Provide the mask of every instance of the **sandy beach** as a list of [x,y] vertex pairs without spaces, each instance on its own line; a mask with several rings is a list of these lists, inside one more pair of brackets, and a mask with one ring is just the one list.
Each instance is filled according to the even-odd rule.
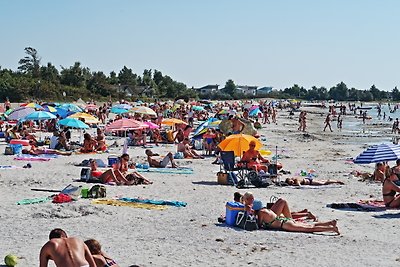
[[[107,186],[107,198],[125,197],[188,202],[186,207],[169,207],[164,210],[151,210],[128,207],[94,204],[88,199],[80,199],[71,203],[55,204],[50,202],[27,205],[16,205],[17,201],[28,198],[48,197],[52,193],[32,191],[33,187],[59,190],[71,183],[88,187],[92,185],[72,181],[80,177],[80,168],[73,165],[85,159],[98,158],[106,162],[109,155],[121,155],[123,140],[118,140],[119,147],[110,148],[108,153],[90,155],[80,154],[56,158],[45,162],[31,162],[33,168],[21,168],[29,162],[13,160],[14,156],[4,156],[5,141],[0,143],[0,165],[12,165],[18,168],[0,170],[0,186],[1,198],[0,227],[2,231],[0,246],[0,258],[10,253],[23,257],[18,266],[39,266],[39,250],[48,240],[49,230],[58,227],[63,228],[69,235],[84,239],[95,238],[103,245],[103,249],[123,267],[133,265],[148,266],[289,266],[294,264],[302,266],[399,266],[398,242],[400,235],[397,231],[400,215],[400,210],[390,210],[375,212],[346,211],[327,208],[327,204],[337,202],[354,202],[367,199],[382,199],[381,184],[362,182],[350,174],[353,170],[373,172],[373,165],[357,165],[347,162],[345,158],[356,157],[371,143],[391,140],[391,123],[378,120],[374,118],[358,128],[339,131],[332,122],[333,132],[323,132],[323,121],[329,109],[307,108],[307,134],[298,131],[298,113],[291,117],[286,109],[278,112],[278,124],[266,124],[259,132],[263,139],[264,147],[275,152],[276,145],[285,170],[291,171],[292,176],[302,170],[314,169],[319,179],[337,179],[346,183],[342,186],[324,186],[320,188],[308,188],[278,187],[238,189],[232,186],[218,185],[216,175],[220,166],[211,164],[214,158],[183,160],[177,160],[179,165],[194,168],[194,174],[175,174],[143,173],[154,183],[150,185],[128,186]],[[341,235],[337,236],[332,233],[312,234],[260,230],[248,232],[217,223],[217,218],[225,212],[225,203],[232,200],[234,191],[251,191],[259,199],[266,203],[273,196],[285,198],[293,210],[309,209],[322,221],[337,219]],[[141,163],[145,161],[144,147],[129,147],[128,151],[133,161]],[[175,152],[175,145],[161,145],[152,149],[158,153]],[[356,121],[353,115],[344,116],[344,122]],[[106,143],[111,144],[117,139],[109,138]]]

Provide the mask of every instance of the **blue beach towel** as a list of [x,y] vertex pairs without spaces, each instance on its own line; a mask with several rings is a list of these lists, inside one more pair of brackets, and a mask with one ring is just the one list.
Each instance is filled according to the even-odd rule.
[[139,168],[135,169],[139,172],[147,172],[162,173],[181,174],[193,174],[193,169],[191,168],[180,167],[178,168],[146,168],[148,169]]
[[144,199],[130,198],[119,198],[120,201],[133,202],[150,204],[157,205],[166,205],[178,207],[184,207],[188,204],[186,202],[176,201],[157,200]]

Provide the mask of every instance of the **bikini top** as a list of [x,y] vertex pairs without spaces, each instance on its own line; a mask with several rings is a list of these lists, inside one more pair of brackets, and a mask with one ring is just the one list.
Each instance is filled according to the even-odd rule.
[[106,262],[106,264],[102,267],[110,267],[117,264],[115,261],[107,257],[106,258],[103,254],[103,257]]
[[[392,190],[388,193],[384,193],[381,195],[386,196],[390,196],[394,197],[396,195],[396,191]],[[385,183],[387,179],[385,179],[384,182]]]

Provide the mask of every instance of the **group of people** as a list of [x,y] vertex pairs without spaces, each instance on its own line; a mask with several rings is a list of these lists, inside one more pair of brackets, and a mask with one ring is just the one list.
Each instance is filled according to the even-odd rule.
[[68,237],[66,233],[63,229],[57,228],[51,231],[49,235],[49,240],[41,249],[39,258],[40,262],[40,267],[47,267],[50,260],[54,262],[57,267],[118,267],[119,265],[103,251],[99,242],[94,239],[89,239],[84,242],[80,239],[75,237]]
[[[248,215],[256,216],[257,222],[260,229],[277,229],[292,232],[303,232],[307,233],[322,232],[333,232],[339,235],[340,233],[337,225],[337,221],[335,220],[324,222],[317,222],[316,216],[306,209],[299,212],[291,212],[287,201],[283,199],[279,199],[270,207],[264,207],[261,201],[255,200],[254,196],[251,192],[247,192],[242,195],[240,193],[236,192],[234,196],[234,200],[243,204],[244,204],[245,210]],[[310,219],[314,221],[314,223],[307,223],[297,219],[303,219]]]

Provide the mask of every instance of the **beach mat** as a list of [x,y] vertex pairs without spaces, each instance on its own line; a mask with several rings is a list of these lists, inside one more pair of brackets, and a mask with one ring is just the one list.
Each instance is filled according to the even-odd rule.
[[140,203],[150,204],[157,205],[165,205],[179,207],[184,207],[188,204],[186,202],[176,201],[157,200],[146,199],[130,198],[119,198],[119,200],[127,202]]
[[152,204],[143,203],[131,202],[124,201],[120,200],[112,199],[96,199],[91,201],[92,204],[99,204],[115,206],[125,206],[129,207],[146,209],[153,210],[164,210],[168,208],[168,206],[164,206]]
[[351,211],[364,211],[368,212],[375,211],[383,211],[387,209],[383,201],[375,200],[361,200],[357,203],[353,202],[347,203],[331,203],[326,206],[335,209]]
[[191,168],[182,167],[176,168],[153,168],[152,167],[145,169],[141,168],[137,168],[135,169],[139,172],[146,172],[161,173],[180,174],[193,174],[193,169]]
[[45,154],[37,155],[24,154],[14,157],[14,160],[34,161],[49,161],[49,160],[54,158],[58,158],[59,156],[55,154]]
[[311,189],[329,189],[338,188],[342,188],[342,185],[334,185],[330,184],[332,185],[322,185],[318,186],[314,185],[309,185],[293,186],[286,186],[286,188],[300,189],[304,190]]

